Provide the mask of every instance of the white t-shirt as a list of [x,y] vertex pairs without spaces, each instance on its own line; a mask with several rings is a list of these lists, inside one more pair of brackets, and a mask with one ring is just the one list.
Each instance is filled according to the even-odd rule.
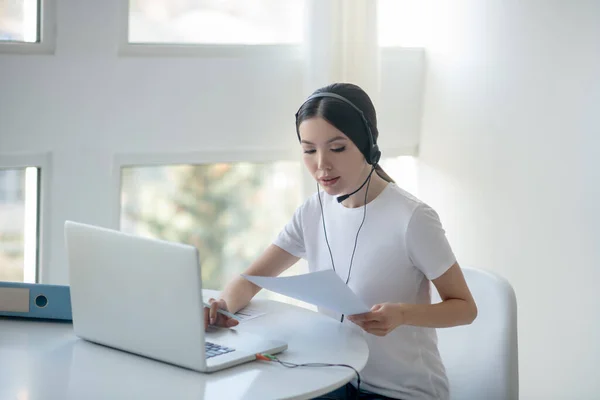
[[[437,278],[453,265],[456,260],[436,211],[393,183],[389,183],[381,193],[367,205],[365,220],[359,235],[348,285],[369,307],[379,303],[392,302],[415,304],[431,304],[429,280]],[[370,351],[369,358],[361,374],[361,388],[375,393],[407,400],[420,399],[449,399],[449,390],[446,372],[437,347],[436,329],[403,325],[383,337],[369,334],[345,318],[344,322],[363,333]],[[324,235],[319,199],[316,192],[298,208],[292,218],[275,239],[274,244],[293,255],[307,260],[310,272],[333,268]],[[337,202],[336,197],[320,192],[327,234],[337,274],[346,281],[357,231],[363,218],[364,207],[348,208]],[[341,316],[327,310],[318,310],[339,320]]]

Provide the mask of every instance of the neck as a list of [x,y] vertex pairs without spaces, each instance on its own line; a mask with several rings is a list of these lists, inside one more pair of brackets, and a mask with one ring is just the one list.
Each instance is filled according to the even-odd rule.
[[[341,204],[347,208],[357,208],[365,205],[365,194],[368,187],[367,200],[367,204],[377,197],[385,188],[389,183],[379,176],[376,171],[374,171],[368,183],[363,186],[360,190],[341,203]],[[364,182],[371,168],[370,165],[367,173],[362,177],[358,186]]]

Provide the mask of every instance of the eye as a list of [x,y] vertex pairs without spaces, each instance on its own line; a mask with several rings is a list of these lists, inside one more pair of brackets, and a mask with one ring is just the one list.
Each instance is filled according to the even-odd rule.
[[316,150],[312,149],[307,149],[303,151],[306,154],[311,154],[315,153]]
[[330,149],[334,152],[342,152],[347,148],[344,146],[337,148]]

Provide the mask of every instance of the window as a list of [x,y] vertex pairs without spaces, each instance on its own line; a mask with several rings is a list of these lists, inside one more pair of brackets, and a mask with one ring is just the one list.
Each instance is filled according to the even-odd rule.
[[176,1],[166,0],[129,0],[127,39],[129,43],[180,44],[228,44],[255,45],[300,43],[303,35],[305,0],[254,0],[250,1],[228,0],[180,0]]
[[[192,164],[171,164],[152,166],[135,166],[120,164],[121,173],[120,208],[120,229],[131,234],[194,245],[199,251],[204,288],[221,290],[230,279],[245,270],[272,241],[289,220],[313,187],[312,177],[308,192],[303,187],[304,166],[300,162],[288,161],[273,162],[247,162]],[[413,156],[383,158],[381,164],[385,171],[404,189],[416,195],[416,164]],[[312,305],[268,291],[261,291],[260,296],[315,309]],[[307,272],[306,262],[301,260],[282,275],[287,276]]]
[[39,27],[39,0],[0,0],[0,42],[20,42],[33,43],[38,42],[40,38]]
[[[300,184],[301,166],[299,162],[284,161],[267,163],[253,163],[245,162],[190,165],[145,166],[121,167],[121,205],[120,222],[122,231],[148,237],[190,244],[198,248],[202,271],[203,288],[221,290],[230,279],[248,267],[271,242],[288,221],[302,201],[302,189]],[[300,263],[286,273],[295,274],[301,268]]]
[[12,169],[0,169],[0,281],[9,281],[35,283],[37,279],[38,217],[39,179],[40,173],[38,168],[34,167]]
[[426,43],[426,35],[431,25],[429,20],[426,17],[426,12],[432,12],[427,7],[427,2],[412,0],[377,0],[377,22],[379,43],[380,47],[424,47]]

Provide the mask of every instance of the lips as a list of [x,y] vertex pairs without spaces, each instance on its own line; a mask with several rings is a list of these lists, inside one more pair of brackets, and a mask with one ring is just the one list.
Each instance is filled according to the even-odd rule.
[[340,177],[334,177],[332,178],[323,178],[319,179],[320,183],[324,186],[331,186],[337,183],[338,182]]

